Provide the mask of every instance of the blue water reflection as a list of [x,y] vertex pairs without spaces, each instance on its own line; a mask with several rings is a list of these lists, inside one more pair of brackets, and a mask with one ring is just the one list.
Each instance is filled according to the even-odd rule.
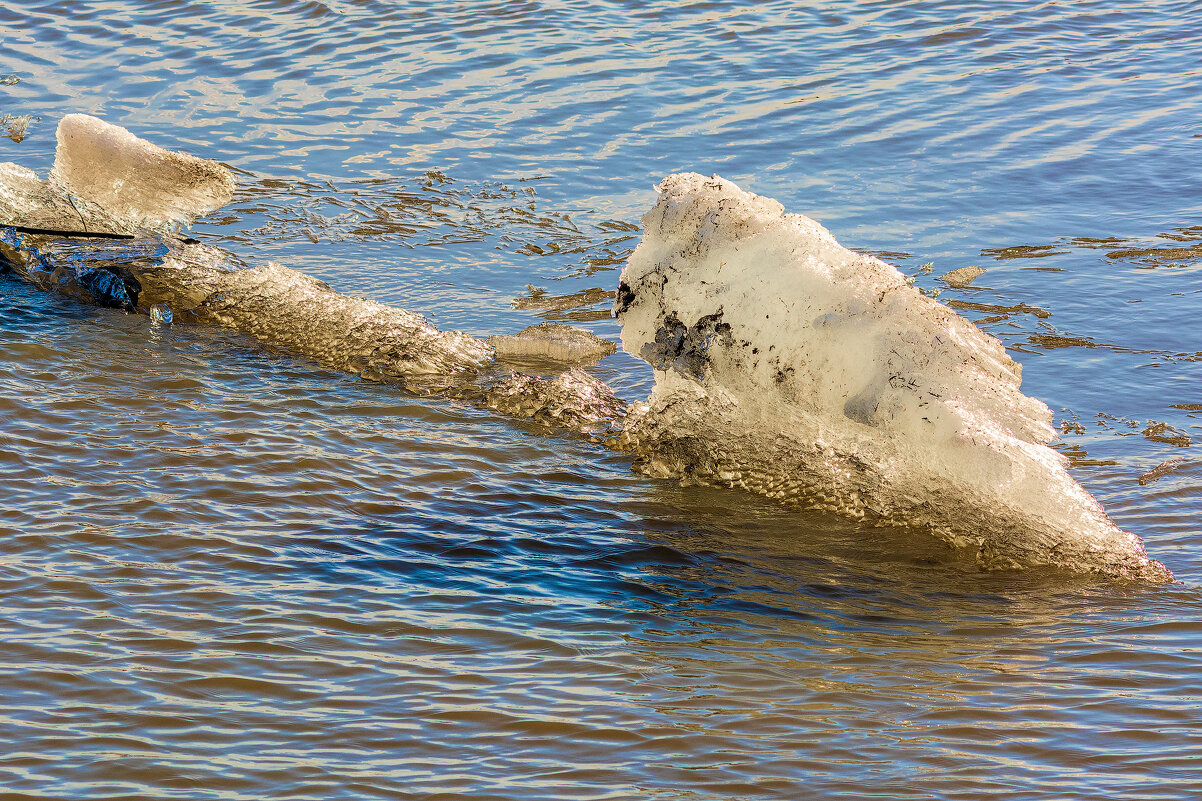
[[[496,2],[34,0],[0,5],[0,76],[0,130],[30,114],[24,138],[0,136],[0,159],[48,171],[59,117],[90,112],[167,146],[222,160],[240,172],[238,198],[195,231],[255,264],[273,258],[350,291],[428,314],[443,326],[485,335],[559,318],[617,338],[604,300],[562,315],[513,300],[613,288],[659,179],[673,170],[713,171],[818,219],[849,247],[879,253],[1001,340],[1024,365],[1024,388],[1055,409],[1076,476],[1185,583],[1156,589],[1038,571],[981,575],[970,562],[905,533],[785,510],[761,499],[638,478],[623,457],[444,401],[413,397],[263,351],[230,331],[162,326],[112,310],[85,308],[0,277],[0,519],[7,535],[0,567],[3,698],[0,790],[12,797],[247,799],[418,798],[1185,798],[1199,795],[1200,462],[1190,456],[1202,429],[1197,309],[1202,210],[1196,175],[1202,35],[1192,3],[902,3]],[[651,382],[644,363],[617,355],[594,369],[626,399],[645,397]],[[938,276],[969,264],[987,269],[969,288],[948,288]],[[1152,484],[1136,479],[1171,457],[1185,462]],[[1187,447],[1151,433],[1161,423],[1191,439]]]

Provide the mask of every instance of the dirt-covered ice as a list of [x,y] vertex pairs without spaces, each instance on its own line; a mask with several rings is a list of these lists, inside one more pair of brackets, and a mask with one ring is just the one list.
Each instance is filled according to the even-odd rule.
[[1048,407],[1020,391],[1020,369],[996,339],[910,286],[891,264],[845,249],[820,224],[720,178],[689,174],[671,175],[660,184],[658,204],[644,217],[644,237],[621,275],[615,310],[622,323],[623,348],[654,366],[656,385],[649,402],[632,407],[623,436],[647,473],[741,488],[797,504],[832,509],[861,519],[926,528],[956,546],[973,548],[988,567],[1048,564],[1119,575],[1165,576],[1164,567],[1146,558],[1140,539],[1115,527],[1097,502],[1066,472],[1066,460],[1046,445],[1055,437]]

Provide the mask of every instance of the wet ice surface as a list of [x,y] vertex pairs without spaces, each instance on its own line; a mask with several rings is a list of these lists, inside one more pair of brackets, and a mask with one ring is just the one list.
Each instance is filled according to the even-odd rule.
[[1048,564],[1121,576],[1166,575],[1160,565],[1148,562],[1138,538],[1117,529],[1093,498],[1067,475],[1067,459],[1046,446],[1055,437],[1050,409],[1020,391],[1021,369],[1005,352],[1000,342],[908,285],[901,273],[881,260],[848,251],[814,220],[785,212],[778,202],[743,191],[725,179],[685,172],[664,179],[656,207],[644,217],[645,235],[621,275],[616,305],[625,351],[640,356],[656,369],[656,390],[628,421],[625,437],[649,473],[747,489],[788,502],[933,531],[953,545],[975,549],[983,566],[996,568]]
[[379,381],[427,374],[448,379],[489,363],[493,350],[482,341],[465,333],[440,331],[418,314],[339,293],[323,282],[274,262],[247,267],[226,252],[177,233],[177,229],[200,214],[217,210],[230,201],[234,187],[233,173],[218,163],[164,150],[121,128],[87,115],[65,116],[55,131],[58,144],[49,181],[13,164],[0,165],[0,244],[8,269],[36,286],[101,306],[148,314],[159,306],[187,321],[235,328],[270,348]]
[[134,226],[147,227],[167,226],[191,222],[197,217],[225,206],[233,196],[234,178],[230,171],[217,163],[188,154],[168,151],[134,135],[123,128],[84,114],[70,114],[62,118],[56,129],[57,148],[51,178],[68,192],[106,210],[115,217]]
[[615,343],[601,338],[585,330],[558,323],[545,322],[524,329],[516,334],[494,335],[488,339],[495,349],[498,357],[505,360],[557,362],[570,364],[587,361],[594,362],[617,351]]
[[149,315],[154,307],[163,306],[182,321],[230,327],[278,352],[310,358],[318,363],[377,380],[399,380],[411,376],[451,377],[489,363],[493,350],[482,340],[460,332],[439,330],[420,315],[365,299],[345,295],[309,276],[273,262],[249,268],[219,249],[171,235],[98,244],[37,234],[28,234],[8,228],[0,236],[0,247],[6,248],[12,266],[33,284],[96,305]]
[[[637,477],[619,454],[466,404],[416,397],[273,354],[241,335],[75,305],[6,280],[0,309],[4,556],[4,792],[60,797],[303,798],[730,798],[1165,798],[1198,796],[1199,468],[1192,449],[1143,435],[1159,422],[1199,439],[1196,314],[1199,205],[1193,175],[1199,44],[1187,7],[1176,3],[975,7],[942,4],[682,6],[317,3],[189,4],[33,1],[0,8],[8,65],[0,65],[0,113],[32,117],[21,143],[0,136],[0,158],[49,172],[58,118],[94,112],[154,142],[250,171],[228,211],[201,222],[192,234],[255,265],[274,260],[353,293],[482,337],[554,319],[618,339],[608,300],[581,309],[514,309],[531,284],[556,297],[612,288],[658,179],[677,171],[715,172],[818,221],[850,249],[876,253],[998,338],[1023,366],[1023,390],[1051,407],[1072,474],[1186,584],[1153,589],[1038,570],[990,575],[929,539],[785,508],[754,495]],[[626,398],[646,397],[654,382],[646,364],[620,353],[589,369]],[[945,286],[938,276],[972,264],[989,270],[964,290]],[[1144,486],[1137,479],[1173,457],[1183,466]]]

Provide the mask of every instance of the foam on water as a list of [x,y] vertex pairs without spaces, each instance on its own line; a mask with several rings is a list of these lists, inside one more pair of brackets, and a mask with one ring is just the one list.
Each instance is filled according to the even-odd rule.
[[926,528],[956,546],[975,548],[983,565],[1004,567],[1047,564],[1110,574],[1168,577],[1163,566],[1146,558],[1140,539],[1115,527],[1097,502],[1066,472],[1066,460],[1046,445],[1055,438],[1048,407],[1020,392],[1020,369],[995,338],[911,287],[891,264],[845,249],[820,224],[720,178],[689,173],[670,176],[660,184],[658,204],[643,218],[645,236],[622,274],[616,305],[625,349],[654,366],[656,384],[649,402],[633,408],[623,436],[647,472],[746,489],[794,503],[832,508],[857,517]]

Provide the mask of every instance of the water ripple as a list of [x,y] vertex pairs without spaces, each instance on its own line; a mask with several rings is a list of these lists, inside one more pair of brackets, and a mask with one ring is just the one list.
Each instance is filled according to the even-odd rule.
[[[1,663],[0,789],[7,798],[478,798],[1184,798],[1199,795],[1199,484],[1198,298],[1197,83],[1202,45],[1193,4],[893,2],[632,3],[628,0],[437,3],[329,0],[29,2],[1,6],[0,117],[27,121],[23,136],[0,137],[0,158],[48,170],[58,117],[93,112],[166,145],[222,160],[241,172],[237,202],[197,227],[197,235],[254,263],[273,258],[350,291],[426,313],[443,325],[486,335],[565,315],[613,339],[605,294],[634,243],[655,182],[672,170],[714,171],[819,219],[849,246],[880,253],[1005,342],[1024,364],[1027,390],[1056,408],[1076,475],[1186,583],[1153,590],[1037,571],[986,575],[906,533],[785,511],[760,498],[640,480],[622,458],[469,408],[408,395],[266,353],[231,331],[161,327],[113,311],[78,307],[0,276]],[[617,355],[594,370],[629,400],[647,395],[646,365]],[[952,287],[939,276],[971,264],[987,271],[969,286]],[[1183,463],[1149,484],[1137,478],[1174,457]]]

